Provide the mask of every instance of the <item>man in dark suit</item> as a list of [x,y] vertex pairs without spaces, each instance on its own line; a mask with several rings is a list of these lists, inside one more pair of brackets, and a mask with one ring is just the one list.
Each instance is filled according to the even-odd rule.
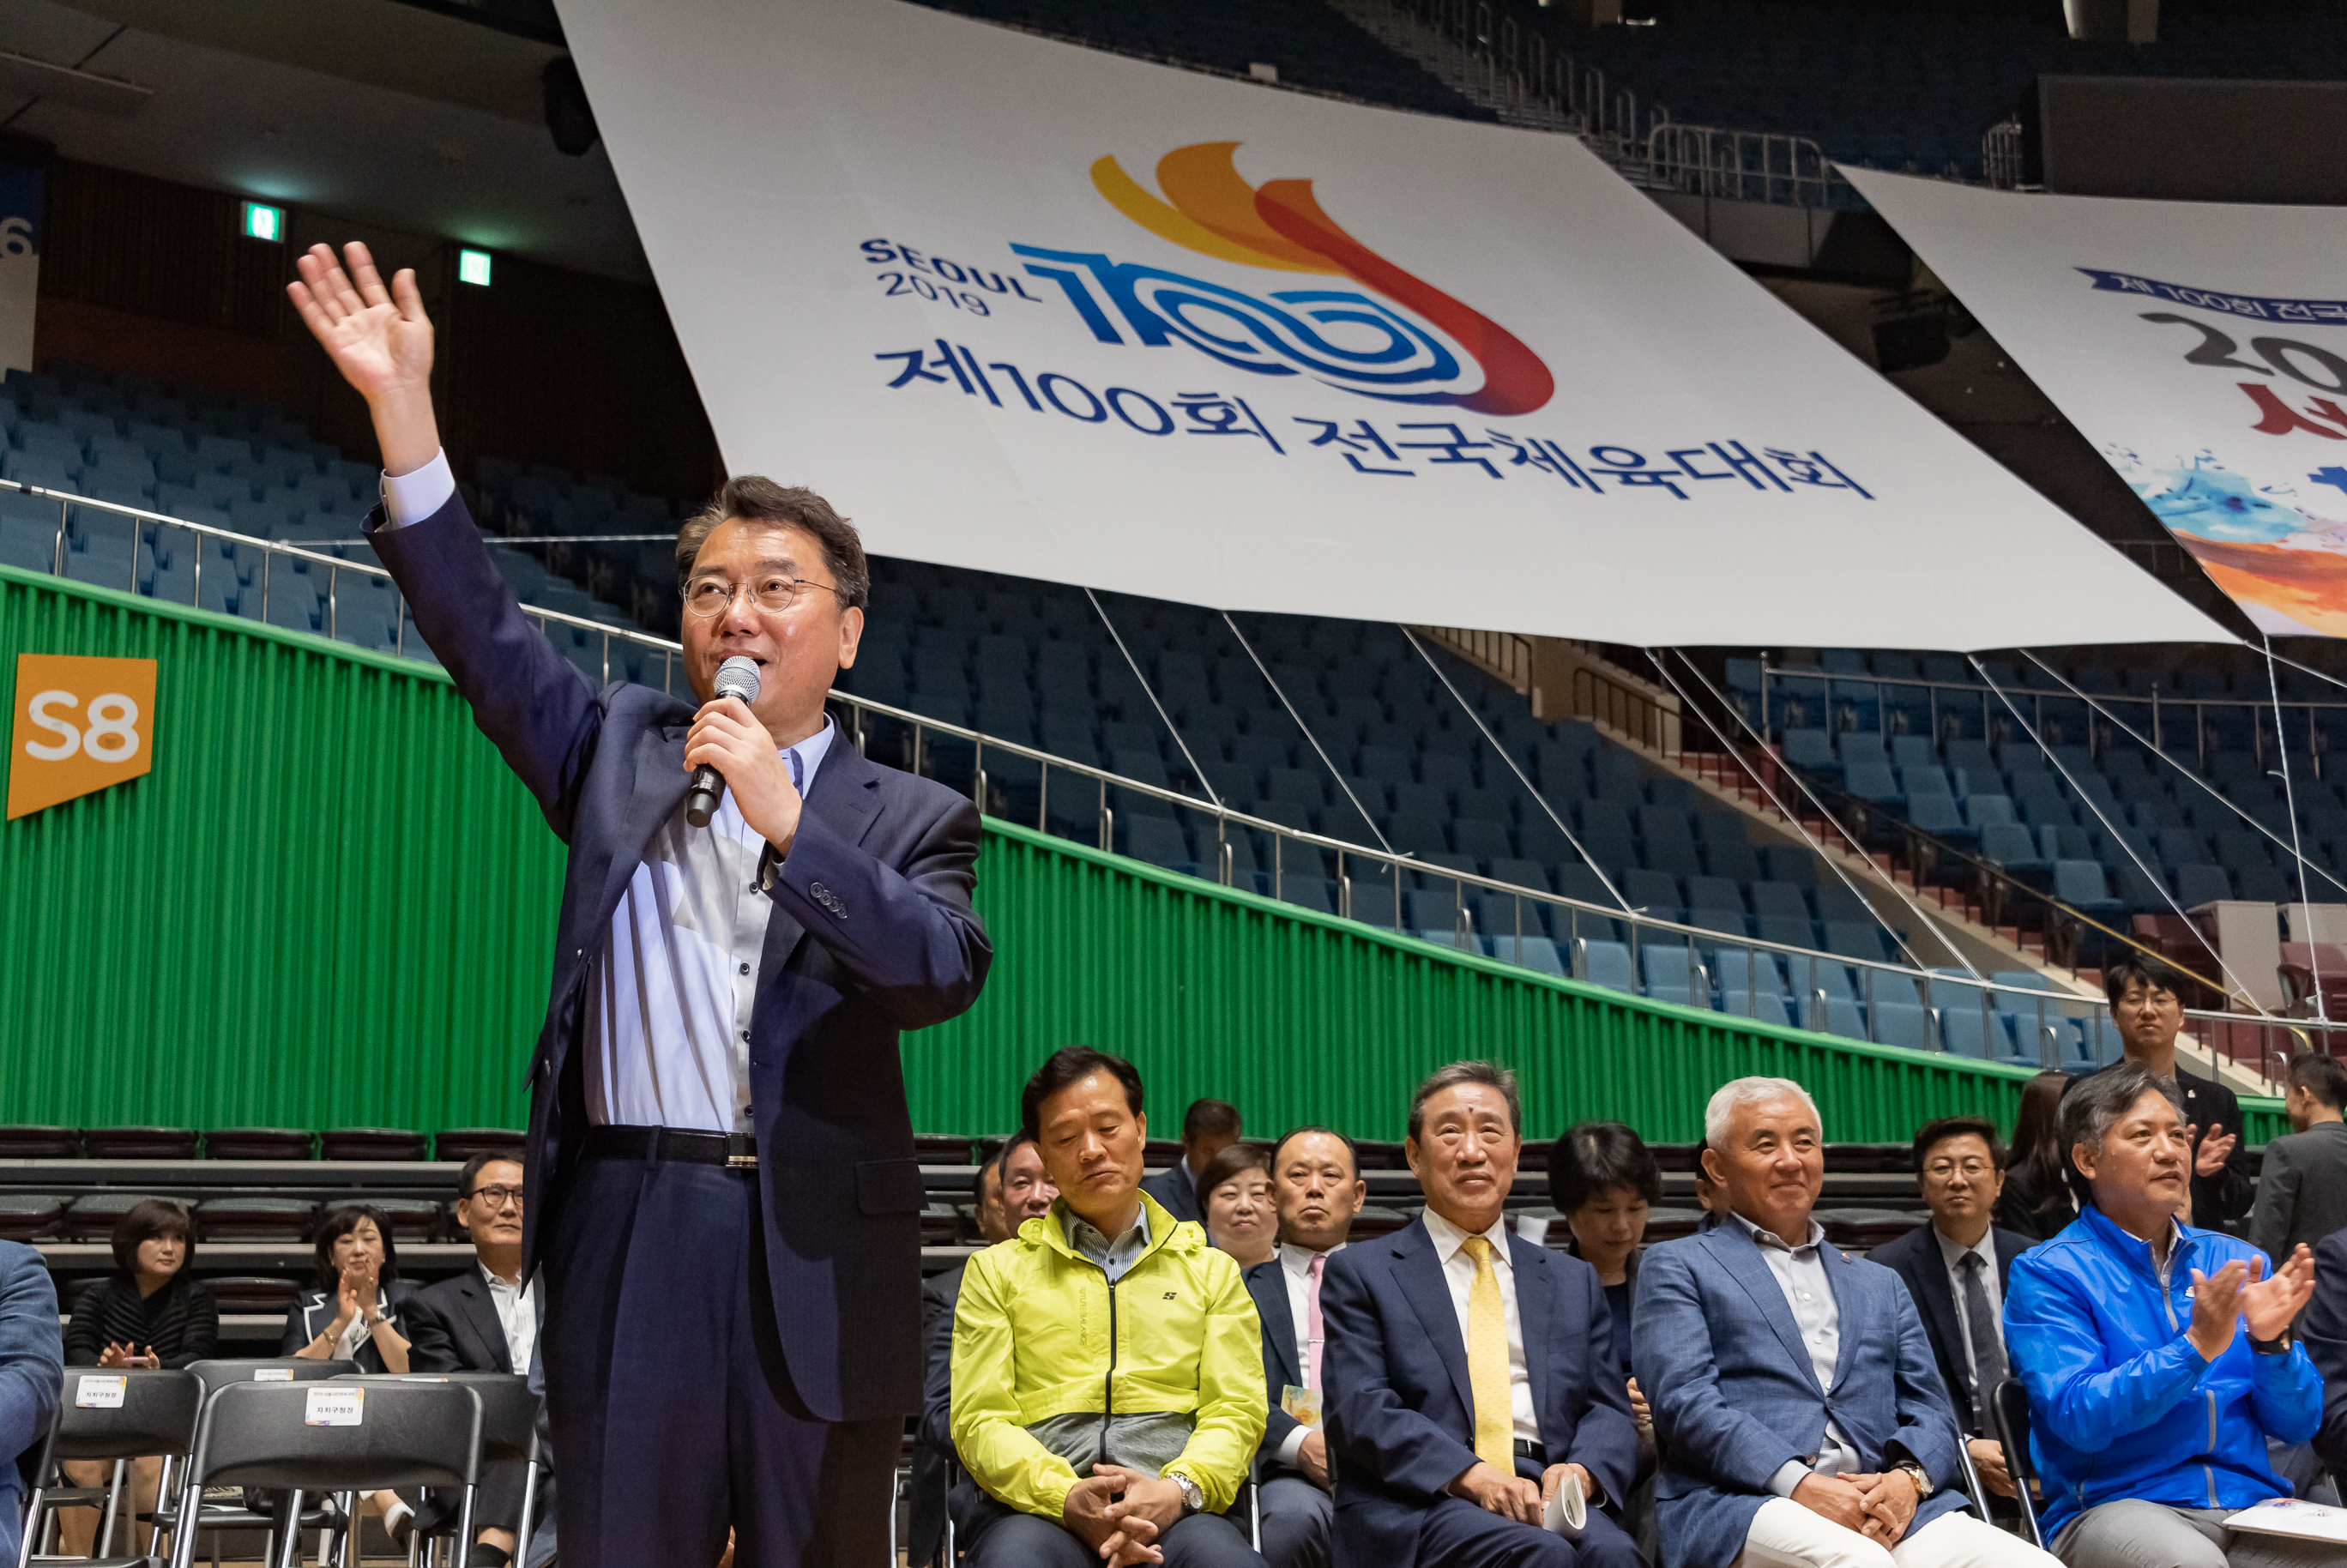
[[2233,1231],[2250,1212],[2256,1190],[2241,1133],[2241,1114],[2236,1094],[2221,1083],[2181,1069],[2176,1050],[2184,1014],[2171,971],[2157,961],[2128,954],[2104,969],[2105,989],[2123,1044],[2123,1061],[2100,1070],[2107,1072],[2128,1061],[2175,1085],[2194,1140],[2194,1163],[2190,1179],[2191,1213],[2184,1222],[2206,1229]]
[[1259,1550],[1270,1568],[1327,1568],[1332,1551],[1333,1508],[1326,1430],[1316,1412],[1304,1420],[1288,1409],[1292,1390],[1304,1389],[1307,1404],[1322,1393],[1326,1335],[1320,1297],[1327,1265],[1346,1246],[1350,1226],[1368,1195],[1351,1141],[1327,1128],[1307,1127],[1289,1132],[1274,1149],[1272,1176],[1279,1240],[1277,1255],[1247,1270],[1245,1280],[1261,1320],[1268,1415],[1258,1455]]
[[2313,1252],[2315,1281],[2311,1296],[2302,1315],[2300,1336],[2323,1383],[2323,1404],[2321,1424],[2311,1442],[2315,1455],[2337,1476],[2347,1474],[2347,1230],[2327,1237]]
[[[1605,1355],[1611,1322],[1597,1273],[1586,1264],[1522,1240],[1502,1213],[1522,1152],[1521,1106],[1512,1072],[1472,1061],[1438,1070],[1413,1096],[1404,1152],[1428,1198],[1419,1220],[1395,1235],[1347,1247],[1326,1266],[1322,1298],[1326,1327],[1324,1408],[1336,1474],[1335,1537],[1338,1562],[1451,1568],[1631,1568],[1644,1561],[1614,1515],[1634,1485],[1637,1436],[1622,1377]],[[1589,1501],[1583,1532],[1573,1542],[1542,1529],[1543,1505],[1571,1479]]]
[[[943,1545],[948,1479],[954,1454],[950,1433],[951,1362],[954,1315],[966,1263],[924,1279],[921,1296],[922,1329],[927,1364],[919,1435],[912,1463],[907,1561],[918,1565],[932,1561]],[[1010,1238],[1027,1220],[1047,1212],[1057,1194],[1033,1141],[1022,1129],[1013,1134],[979,1170],[976,1219],[980,1236],[989,1245]]]
[[1993,1225],[1992,1214],[2002,1191],[2005,1153],[1993,1124],[1982,1118],[1957,1115],[1925,1123],[1914,1140],[1918,1183],[1932,1221],[1870,1252],[1869,1259],[1899,1273],[1917,1307],[1972,1459],[1983,1484],[2004,1498],[2016,1495],[2002,1445],[1996,1439],[1990,1401],[2010,1368],[2003,1344],[2003,1303],[2011,1261],[2033,1245],[2029,1237]]
[[[385,463],[384,504],[365,532],[458,692],[569,850],[547,1015],[532,1061],[523,1269],[542,1266],[550,1306],[543,1349],[554,1444],[562,1462],[560,1541],[571,1568],[716,1561],[732,1532],[739,1565],[868,1563],[883,1552],[902,1418],[919,1408],[918,1216],[925,1201],[898,1061],[898,1033],[956,1017],[979,994],[991,950],[970,905],[980,821],[967,798],[864,759],[824,711],[829,684],[856,657],[869,577],[856,534],[819,496],[739,477],[678,535],[684,674],[701,706],[622,682],[598,690],[525,619],[456,495],[430,401],[431,328],[410,272],[384,286],[363,246],[351,245],[348,275],[324,246],[301,257],[294,306],[369,408]],[[759,667],[756,699],[712,699],[720,663],[739,656]],[[700,824],[686,801],[696,766],[723,775],[723,795]]]
[[[456,1217],[476,1248],[476,1266],[420,1291],[408,1304],[410,1371],[420,1373],[467,1371],[528,1374],[544,1315],[544,1298],[522,1271],[524,1171],[519,1162],[486,1153],[467,1159],[458,1176]],[[527,1477],[519,1466],[501,1465],[484,1471],[476,1501],[477,1542],[472,1560],[487,1568],[500,1568],[515,1553]],[[456,1500],[435,1498],[443,1510]]]
[[22,1547],[22,1511],[28,1481],[23,1471],[32,1467],[61,1399],[63,1359],[55,1285],[41,1255],[28,1245],[0,1240],[0,1562],[13,1561]]
[[1201,1098],[1191,1102],[1184,1113],[1182,1136],[1183,1156],[1174,1166],[1145,1177],[1141,1188],[1176,1219],[1204,1224],[1196,1194],[1196,1183],[1213,1158],[1239,1139],[1244,1130],[1238,1110],[1227,1102]]
[[2284,1107],[2294,1131],[2266,1144],[2248,1240],[2267,1254],[2274,1269],[2282,1266],[2301,1245],[2313,1247],[2347,1225],[2347,1067],[2327,1053],[2311,1050],[2299,1053],[2289,1066]]
[[1680,1568],[2055,1568],[2053,1558],[1963,1511],[1958,1429],[1916,1308],[1896,1274],[1831,1246],[1811,1214],[1823,1182],[1822,1122],[1805,1090],[1787,1079],[1743,1078],[1722,1087],[1706,1106],[1702,1161],[1727,1203],[1721,1223],[1710,1230],[1650,1247],[1643,1257],[1634,1317],[1633,1366],[1649,1403],[1664,1468],[1655,1489],[1664,1560]]

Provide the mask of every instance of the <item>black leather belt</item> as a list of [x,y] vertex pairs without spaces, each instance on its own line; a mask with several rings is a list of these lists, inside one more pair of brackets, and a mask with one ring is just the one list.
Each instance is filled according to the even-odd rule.
[[738,1169],[755,1168],[758,1163],[754,1138],[747,1134],[730,1134],[645,1126],[604,1125],[588,1128],[583,1152],[586,1158],[647,1160],[702,1163]]
[[1514,1452],[1518,1458],[1526,1459],[1544,1468],[1548,1462],[1544,1445],[1537,1441],[1518,1439],[1514,1440]]

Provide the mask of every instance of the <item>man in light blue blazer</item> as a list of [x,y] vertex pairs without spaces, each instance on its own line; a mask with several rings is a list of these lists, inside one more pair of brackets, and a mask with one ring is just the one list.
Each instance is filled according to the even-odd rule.
[[61,1399],[63,1356],[55,1286],[42,1258],[31,1245],[0,1240],[0,1563],[14,1563],[19,1555],[26,1485],[19,1466],[40,1447]]
[[1811,1214],[1823,1178],[1821,1119],[1806,1091],[1788,1079],[1744,1078],[1721,1088],[1706,1107],[1704,1167],[1729,1210],[1716,1228],[1650,1248],[1642,1260],[1633,1321],[1633,1368],[1649,1402],[1664,1464],[1656,1492],[1664,1561],[1681,1568],[2053,1568],[2053,1559],[1963,1511],[1958,1427],[1916,1309],[1897,1274],[1833,1248]]

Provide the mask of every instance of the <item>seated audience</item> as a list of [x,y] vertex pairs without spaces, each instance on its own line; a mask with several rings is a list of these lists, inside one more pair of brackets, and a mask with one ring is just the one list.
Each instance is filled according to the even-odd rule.
[[2313,1289],[2313,1260],[2303,1246],[2269,1277],[2262,1255],[2238,1238],[2178,1223],[2195,1173],[2195,1143],[2174,1083],[2130,1061],[2081,1080],[2062,1102],[2061,1132],[2086,1193],[2080,1219],[2014,1263],[2005,1319],[2006,1340],[2031,1398],[2033,1448],[2046,1497],[2041,1523],[2058,1557],[2072,1568],[2239,1568],[2248,1563],[2336,1561],[2336,1547],[2303,1554],[2278,1538],[2227,1530],[2228,1513],[2290,1492],[2269,1466],[2268,1440],[2298,1444],[2313,1436],[2321,1415],[2322,1386],[2306,1350],[2292,1341],[2291,1323]]
[[2013,1261],[2031,1245],[2030,1238],[1993,1225],[1992,1215],[2002,1192],[2005,1155],[1991,1122],[1976,1117],[1955,1116],[1927,1122],[1914,1139],[1918,1184],[1932,1221],[1871,1251],[1868,1260],[1893,1269],[1904,1281],[1929,1337],[1941,1380],[1951,1398],[1982,1483],[2003,1498],[2017,1495],[1991,1412],[1994,1390],[2010,1370],[2003,1337],[2003,1307]]
[[[922,1328],[926,1362],[923,1409],[912,1466],[907,1561],[915,1564],[931,1563],[943,1544],[947,1478],[954,1458],[950,1429],[950,1371],[954,1316],[966,1263],[924,1279],[921,1290]],[[1033,1140],[1022,1131],[1014,1133],[979,1171],[975,1219],[981,1239],[989,1245],[1010,1239],[1030,1218],[1045,1214],[1056,1195]]]
[[1217,1153],[1206,1165],[1197,1184],[1196,1202],[1212,1245],[1231,1255],[1244,1270],[1272,1260],[1278,1249],[1277,1225],[1269,1153],[1259,1146],[1236,1143]]
[[2075,1217],[2078,1208],[2066,1175],[2069,1156],[2059,1137],[2058,1112],[2063,1095],[2075,1080],[2070,1074],[2049,1070],[2037,1074],[2024,1086],[2008,1159],[2004,1187],[1995,1207],[1994,1223],[2035,1243],[2055,1235]]
[[[512,1158],[476,1153],[459,1171],[456,1218],[476,1248],[476,1266],[417,1291],[405,1304],[409,1330],[408,1365],[412,1371],[528,1373],[546,1305],[535,1279],[522,1278],[524,1168]],[[471,1561],[487,1568],[504,1568],[515,1553],[527,1477],[520,1466],[500,1465],[485,1470],[477,1489],[474,1517],[477,1533]],[[431,1529],[454,1517],[458,1497],[435,1492],[424,1524]],[[389,1525],[395,1542],[404,1539],[406,1522],[394,1515]]]
[[[1481,1568],[1576,1564],[1627,1568],[1643,1561],[1615,1515],[1633,1488],[1636,1443],[1624,1383],[1609,1355],[1610,1326],[1604,1291],[1592,1266],[1524,1240],[1506,1223],[1503,1207],[1522,1155],[1521,1107],[1513,1073],[1482,1061],[1440,1068],[1418,1089],[1409,1109],[1405,1154],[1428,1199],[1420,1218],[1396,1234],[1346,1248],[1324,1270],[1325,1396],[1329,1447],[1336,1457],[1335,1544],[1340,1563]],[[1542,1528],[1543,1506],[1571,1477],[1589,1501],[1584,1532],[1572,1542]]]
[[2342,1119],[2342,1107],[2347,1107],[2347,1066],[2324,1052],[2310,1050],[2299,1053],[2289,1065],[2284,1106],[2293,1132],[2270,1141],[2265,1147],[2248,1238],[2278,1268],[2302,1245],[2311,1248],[2347,1225],[2347,1119]]
[[[1350,1227],[1368,1196],[1349,1139],[1324,1127],[1306,1127],[1288,1133],[1271,1153],[1278,1238],[1277,1256],[1247,1270],[1245,1278],[1261,1326],[1268,1416],[1260,1450],[1258,1506],[1260,1549],[1269,1568],[1327,1568],[1331,1560],[1331,1481],[1325,1426],[1317,1415],[1325,1347],[1321,1291],[1327,1262],[1345,1247]],[[1304,1419],[1291,1409],[1296,1389],[1307,1395]]]
[[1995,1568],[2051,1563],[2045,1555],[1966,1512],[1955,1421],[1915,1307],[1895,1273],[1830,1246],[1812,1212],[1823,1181],[1822,1122],[1806,1091],[1788,1079],[1742,1078],[1721,1088],[1706,1107],[1704,1161],[1728,1210],[1715,1229],[1650,1247],[1642,1261],[1634,1325],[1634,1363],[1652,1409],[1664,1467],[1656,1491],[1664,1559],[1676,1567]]
[[366,1373],[408,1372],[410,1343],[404,1330],[403,1312],[415,1287],[398,1277],[395,1247],[387,1218],[371,1204],[356,1204],[335,1208],[320,1222],[315,1242],[318,1286],[303,1291],[288,1316],[278,1355],[315,1359],[354,1361]]
[[2315,1455],[2337,1478],[2347,1474],[2347,1231],[2336,1232],[2314,1249],[2315,1285],[2301,1320],[2302,1342],[2321,1380],[2324,1392],[2320,1425],[2311,1445]]
[[[111,1238],[116,1271],[80,1297],[64,1334],[65,1362],[71,1366],[136,1368],[180,1368],[217,1354],[220,1314],[214,1296],[191,1272],[196,1245],[190,1216],[178,1203],[149,1198],[131,1206],[117,1223]],[[100,1518],[97,1509],[63,1511],[59,1534],[68,1555],[87,1554]],[[159,1458],[140,1458],[130,1468],[137,1512],[152,1512],[160,1471]],[[70,1485],[104,1486],[111,1480],[109,1461],[68,1461],[61,1467]],[[142,1524],[133,1532],[142,1551],[152,1529]]]
[[2224,1084],[2181,1069],[2176,1049],[2183,1020],[2181,1000],[2173,985],[2174,971],[2163,962],[2128,953],[2105,968],[2103,979],[2113,1018],[2123,1040],[2124,1057],[2104,1073],[2132,1064],[2173,1085],[2188,1131],[2194,1143],[2188,1208],[2181,1211],[2190,1223],[2213,1229],[2248,1216],[2255,1195],[2237,1096]]
[[62,1382],[55,1286],[42,1256],[33,1246],[0,1240],[0,1563],[15,1562],[22,1553],[23,1478],[20,1470],[38,1450],[57,1407]]
[[1650,1410],[1632,1372],[1633,1314],[1636,1273],[1648,1213],[1661,1199],[1661,1174],[1655,1160],[1635,1132],[1621,1122],[1589,1122],[1573,1128],[1555,1142],[1549,1157],[1549,1191],[1568,1235],[1563,1251],[1592,1265],[1604,1291],[1611,1325],[1611,1359],[1623,1377],[1638,1433],[1638,1479],[1624,1512],[1625,1523],[1643,1551],[1652,1554],[1659,1544],[1653,1532],[1652,1482],[1655,1459]]
[[1072,1045],[1050,1057],[1021,1093],[1021,1129],[1035,1141],[1060,1195],[1046,1216],[967,1263],[955,1315],[951,1385],[951,1436],[970,1480],[957,1488],[953,1504],[959,1540],[973,1568],[1163,1562],[1183,1568],[1259,1568],[1262,1561],[1225,1512],[1245,1481],[1266,1419],[1258,1319],[1236,1264],[1140,1190],[1146,1127],[1141,1076],[1125,1060]]
[[1201,1098],[1190,1103],[1184,1113],[1182,1135],[1183,1157],[1173,1168],[1149,1175],[1141,1187],[1177,1221],[1199,1222],[1204,1218],[1197,1196],[1197,1183],[1213,1158],[1242,1137],[1242,1120],[1236,1108],[1225,1101]]

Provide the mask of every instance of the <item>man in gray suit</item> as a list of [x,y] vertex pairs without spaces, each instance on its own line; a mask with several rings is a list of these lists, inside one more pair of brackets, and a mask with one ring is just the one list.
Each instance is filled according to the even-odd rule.
[[2054,1568],[2054,1559],[1964,1512],[1957,1424],[1916,1308],[1896,1274],[1833,1248],[1811,1214],[1823,1178],[1821,1120],[1807,1092],[1789,1080],[1747,1077],[1722,1087],[1706,1107],[1703,1168],[1719,1188],[1728,1212],[1716,1228],[1650,1248],[1642,1260],[1633,1319],[1633,1368],[1649,1402],[1665,1467],[1655,1489],[1664,1561],[1692,1568]]
[[2279,1268],[2301,1244],[2311,1248],[2347,1225],[2347,1120],[2342,1120],[2342,1107],[2347,1107],[2347,1070],[2334,1058],[2317,1051],[2300,1052],[2289,1068],[2284,1106],[2294,1132],[2272,1141],[2266,1149],[2248,1239]]

